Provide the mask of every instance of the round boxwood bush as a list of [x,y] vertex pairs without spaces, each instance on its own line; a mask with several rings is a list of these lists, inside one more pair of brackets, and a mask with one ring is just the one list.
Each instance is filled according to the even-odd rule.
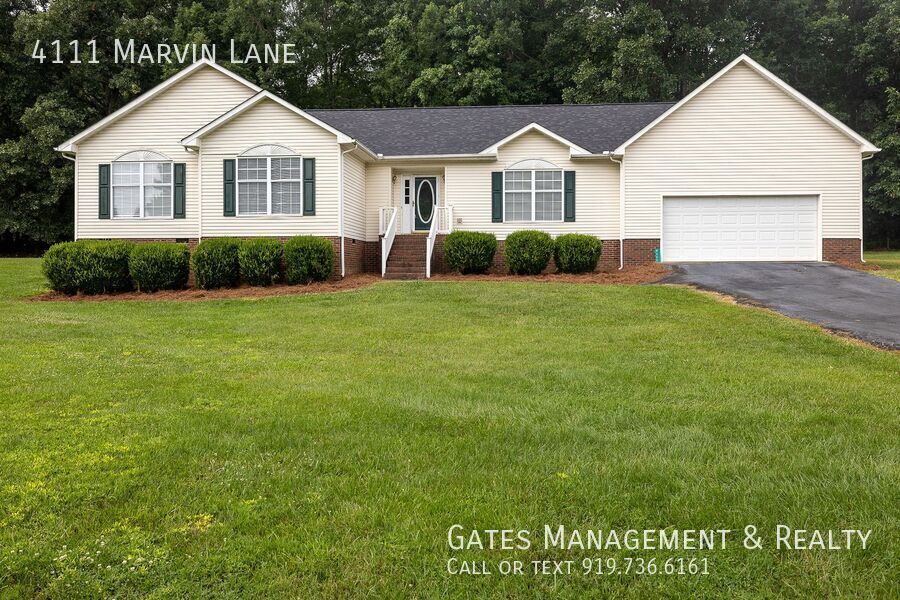
[[559,271],[565,273],[582,273],[594,271],[601,255],[602,247],[602,241],[593,236],[581,234],[565,234],[555,239],[555,251],[554,256],[556,265]]
[[271,285],[279,273],[282,259],[282,245],[278,240],[271,238],[257,238],[248,240],[242,242],[238,253],[241,278],[248,284],[256,286],[266,286]]
[[226,287],[236,287],[240,280],[239,260],[238,255],[241,242],[233,238],[210,238],[201,242],[194,251],[191,257],[197,287],[204,289],[212,289]]
[[554,243],[549,234],[540,231],[526,230],[512,233],[506,239],[504,248],[507,267],[510,273],[518,275],[535,275],[541,273],[547,266],[554,251]]
[[289,239],[284,246],[284,255],[287,282],[291,284],[306,283],[313,281],[323,281],[331,275],[334,265],[334,251],[329,240],[322,238],[310,236],[297,236]]
[[189,273],[190,253],[186,244],[180,243],[160,243],[151,243],[137,244],[131,251],[129,259],[129,267],[133,281],[140,292],[155,292],[159,290],[181,289],[186,286]]
[[445,238],[443,248],[445,262],[450,269],[464,274],[477,273],[485,273],[491,265],[497,246],[497,241],[495,235],[489,233],[465,231],[454,231]]
[[75,242],[67,242],[54,245],[45,253],[43,261],[43,271],[50,283],[52,289],[68,294],[79,292],[87,294],[96,294],[132,290],[132,282],[129,271],[128,259],[133,243],[113,240],[82,240]]

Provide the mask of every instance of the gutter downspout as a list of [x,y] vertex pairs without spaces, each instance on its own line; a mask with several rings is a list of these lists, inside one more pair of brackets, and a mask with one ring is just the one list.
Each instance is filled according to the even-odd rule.
[[859,211],[860,219],[860,260],[862,263],[866,263],[864,257],[863,220],[863,189],[864,177],[862,163],[869,159],[873,158],[874,154],[870,154],[867,156],[863,156],[861,160],[861,167],[860,176],[861,180],[860,195],[860,207]]
[[73,239],[77,241],[78,223],[78,167],[77,156],[70,156],[63,152],[60,154],[66,159],[71,160],[74,164],[74,174],[73,191],[74,195],[73,202],[74,205],[73,210],[74,219],[73,228]]
[[340,243],[341,278],[345,278],[345,253],[344,230],[344,155],[355,150],[359,144],[355,141],[350,142],[354,145],[346,150],[339,152],[339,174],[338,183],[339,187],[338,200],[339,217],[338,228]]
[[197,152],[198,160],[198,167],[199,187],[198,192],[199,196],[198,209],[198,237],[197,241],[198,246],[202,240],[202,223],[203,201],[202,169],[202,148],[201,141],[198,140]]
[[619,246],[619,260],[620,264],[618,269],[621,270],[624,268],[624,241],[625,219],[625,185],[624,154],[619,160],[610,155],[609,159],[616,163],[620,166],[619,212],[620,227]]

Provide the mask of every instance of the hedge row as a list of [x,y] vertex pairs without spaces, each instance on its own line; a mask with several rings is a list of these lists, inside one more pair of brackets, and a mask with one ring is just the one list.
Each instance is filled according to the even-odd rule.
[[211,238],[200,243],[192,254],[185,243],[134,243],[123,241],[86,240],[56,244],[45,253],[42,267],[52,289],[69,295],[77,293],[96,294],[134,290],[153,292],[166,289],[183,289],[187,284],[190,267],[193,266],[197,288],[208,289],[237,286],[242,280],[250,285],[271,285],[279,276],[284,260],[287,283],[305,283],[324,280],[331,274],[335,262],[331,242],[322,238],[302,236],[288,240],[283,246],[277,239],[263,238],[242,241],[231,238]]
[[[579,234],[564,234],[555,240],[545,232],[530,230],[513,232],[506,238],[504,252],[509,273],[519,275],[533,275],[544,272],[552,256],[560,273],[583,273],[595,270],[602,252],[602,241],[592,236]],[[475,232],[457,231],[448,235],[444,242],[444,260],[450,269],[464,274],[488,272],[498,245],[494,234]]]
[[130,273],[137,289],[142,292],[153,292],[170,289],[182,289],[188,284],[190,252],[186,244],[172,243],[147,243],[145,244],[136,244],[130,252],[129,263]]
[[43,271],[50,283],[52,289],[70,295],[80,291],[87,294],[96,294],[110,292],[127,291],[133,289],[133,284],[129,269],[129,257],[134,245],[128,242],[116,241],[85,240],[55,244],[48,249],[44,256],[42,264]]
[[299,236],[287,240],[283,245],[275,239],[263,238],[242,241],[232,238],[214,238],[201,242],[193,253],[192,262],[197,286],[206,289],[237,286],[241,280],[251,285],[270,285],[277,279],[284,261],[286,282],[290,284],[304,284],[314,281],[323,281],[329,277],[334,267],[334,253],[330,240],[311,236]]
[[[66,294],[96,294],[137,289],[144,292],[184,288],[188,282],[189,267],[193,267],[197,288],[208,289],[237,286],[242,281],[250,285],[264,286],[272,284],[278,278],[283,261],[286,281],[291,285],[326,280],[334,268],[334,254],[330,240],[309,236],[290,238],[284,245],[275,239],[261,238],[241,241],[233,238],[211,238],[200,243],[191,255],[186,244],[168,243],[135,244],[123,241],[86,240],[56,244],[46,252],[43,261],[43,271],[53,289]],[[542,273],[553,256],[560,273],[580,273],[594,271],[602,250],[602,242],[592,236],[576,234],[563,235],[554,240],[544,232],[527,230],[512,233],[506,238],[505,255],[509,273],[526,275]],[[444,258],[450,268],[461,273],[484,273],[489,269],[497,248],[496,236],[488,233],[457,231],[448,235],[444,242]]]

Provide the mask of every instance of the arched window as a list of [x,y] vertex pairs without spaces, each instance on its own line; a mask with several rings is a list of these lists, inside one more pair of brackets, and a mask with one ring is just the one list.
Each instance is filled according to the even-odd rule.
[[173,161],[163,154],[147,150],[136,150],[124,154],[112,161],[111,194],[112,218],[173,218]]
[[507,167],[503,176],[504,222],[563,221],[563,172],[561,168],[545,160],[524,160]]
[[242,153],[237,159],[237,215],[241,216],[301,214],[303,185],[302,156],[285,146],[269,144],[255,146]]

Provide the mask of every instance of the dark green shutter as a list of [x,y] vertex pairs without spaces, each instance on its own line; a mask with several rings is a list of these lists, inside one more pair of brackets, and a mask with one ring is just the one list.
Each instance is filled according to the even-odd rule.
[[492,222],[498,223],[503,221],[503,172],[492,172]]
[[223,215],[227,217],[235,215],[235,159],[227,159],[223,161]]
[[99,164],[99,219],[110,219],[110,164]]
[[174,212],[173,217],[177,219],[181,219],[185,218],[185,191],[186,167],[185,163],[174,163]]
[[569,222],[575,222],[575,171],[564,171],[564,221]]
[[315,158],[303,158],[303,215],[308,216],[315,215]]

